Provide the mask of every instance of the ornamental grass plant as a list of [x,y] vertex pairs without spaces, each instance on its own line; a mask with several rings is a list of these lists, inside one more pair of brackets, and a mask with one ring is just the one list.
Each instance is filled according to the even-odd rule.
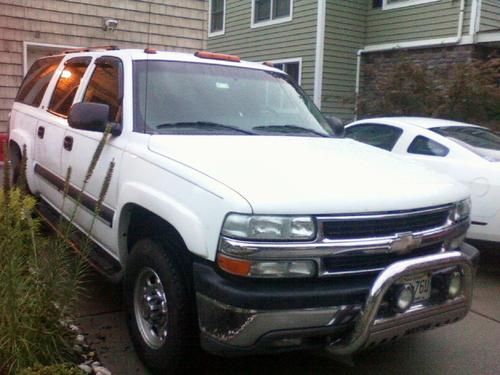
[[[58,231],[62,236],[49,235],[42,230],[42,223],[36,215],[36,199],[27,192],[25,177],[26,161],[22,156],[20,172],[15,186],[11,186],[11,173],[9,163],[5,163],[3,177],[3,187],[0,191],[0,375],[17,374],[30,367],[37,366],[37,371],[42,371],[44,366],[76,361],[78,356],[74,350],[75,332],[70,328],[78,302],[84,291],[83,281],[87,270],[86,254],[90,244],[87,236],[77,256],[70,249],[69,240],[74,232],[71,221],[75,216],[81,198],[76,199],[76,205],[68,220],[61,220]],[[109,135],[109,131],[104,133],[87,172],[86,182],[91,176]],[[114,163],[111,164],[105,177],[98,202],[102,203],[111,179]],[[66,185],[70,186],[70,169],[67,175]]]

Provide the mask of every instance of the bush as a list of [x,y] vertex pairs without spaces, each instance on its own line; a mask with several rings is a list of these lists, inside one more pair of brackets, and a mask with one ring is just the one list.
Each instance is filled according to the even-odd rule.
[[473,60],[469,62],[455,65],[452,69],[444,71],[437,68],[432,68],[425,62],[416,63],[408,61],[401,62],[390,72],[382,74],[368,74],[375,77],[370,83],[373,93],[363,93],[359,99],[359,108],[361,117],[384,116],[419,116],[444,118],[476,124],[488,125],[494,129],[500,130],[500,64],[500,57],[492,56],[486,60]]
[[65,243],[58,239],[48,239],[40,234],[40,222],[32,217],[35,204],[34,198],[24,194],[18,189],[0,192],[0,278],[0,355],[0,373],[16,373],[19,369],[30,366],[36,363],[47,364],[73,360],[73,345],[74,335],[68,327],[67,320],[71,315],[80,290],[80,277],[83,269],[81,263],[75,260],[67,249]]
[[40,366],[40,365],[33,367],[21,370],[19,375],[83,375],[84,373],[83,371],[70,364],[57,364],[59,365],[44,366]]

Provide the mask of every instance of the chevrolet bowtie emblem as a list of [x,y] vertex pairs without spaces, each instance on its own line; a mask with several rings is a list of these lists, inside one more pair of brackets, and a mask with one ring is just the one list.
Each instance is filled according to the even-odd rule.
[[421,237],[414,237],[411,232],[407,232],[401,233],[396,234],[396,239],[394,239],[389,248],[389,252],[394,253],[398,253],[402,254],[407,253],[414,249],[419,247],[421,245],[422,239]]

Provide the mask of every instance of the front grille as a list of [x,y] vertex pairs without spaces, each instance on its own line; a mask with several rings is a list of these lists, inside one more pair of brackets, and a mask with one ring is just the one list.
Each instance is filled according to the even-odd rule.
[[325,274],[352,272],[359,273],[371,272],[375,273],[380,271],[396,261],[404,260],[420,256],[436,254],[442,251],[442,243],[438,243],[430,246],[422,247],[414,250],[409,253],[405,254],[387,253],[363,255],[340,255],[323,258],[323,264]]
[[325,238],[333,240],[346,239],[357,239],[377,237],[391,236],[398,233],[410,232],[414,233],[442,226],[446,223],[449,212],[446,208],[436,211],[418,213],[399,216],[373,219],[369,217],[366,218],[360,217],[344,219],[332,219],[323,222],[323,233]]

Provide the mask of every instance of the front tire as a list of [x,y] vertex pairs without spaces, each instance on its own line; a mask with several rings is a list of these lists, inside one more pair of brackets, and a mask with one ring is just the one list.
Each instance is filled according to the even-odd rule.
[[170,374],[184,372],[187,368],[186,364],[193,361],[187,357],[192,348],[192,303],[187,286],[182,274],[182,269],[160,241],[149,239],[144,239],[136,242],[128,259],[124,283],[124,290],[128,322],[130,334],[138,355],[148,368],[157,373],[166,373]]

